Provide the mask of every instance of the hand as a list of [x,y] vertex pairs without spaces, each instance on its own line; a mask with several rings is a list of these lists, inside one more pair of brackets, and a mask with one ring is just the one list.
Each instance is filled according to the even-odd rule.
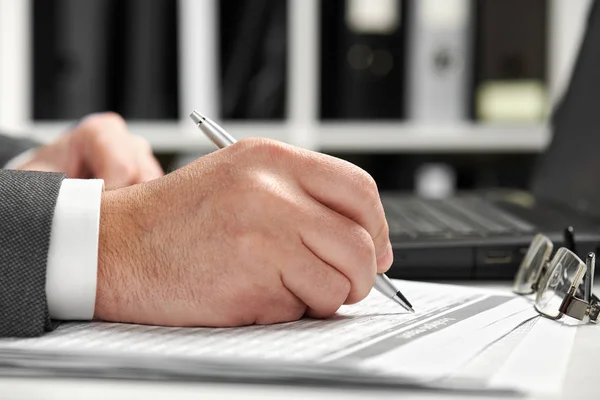
[[85,119],[71,131],[62,136],[55,142],[37,149],[30,160],[18,169],[52,172],[63,172],[70,178],[103,178],[108,189],[123,187],[157,178],[164,175],[163,171],[152,153],[150,146],[143,138],[135,136],[129,133],[125,121],[117,114],[109,113],[91,115]]
[[174,326],[231,326],[275,323],[296,320],[303,316],[324,317],[332,315],[343,304],[354,303],[364,298],[374,285],[376,273],[386,271],[393,261],[387,226],[376,185],[366,172],[342,160],[268,140],[250,139],[210,154],[163,178],[137,186],[104,193],[101,208],[98,281],[95,316],[102,320]]

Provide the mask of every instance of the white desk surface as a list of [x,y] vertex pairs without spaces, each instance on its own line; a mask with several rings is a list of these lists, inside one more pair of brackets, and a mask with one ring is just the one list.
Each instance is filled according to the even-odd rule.
[[[320,399],[358,400],[371,399],[461,399],[466,397],[458,394],[452,395],[437,392],[422,392],[399,390],[379,390],[284,386],[269,385],[170,383],[153,382],[64,379],[0,378],[0,399],[25,399],[29,400],[42,399],[53,400],[140,399],[147,400],[167,398],[171,400],[206,399],[281,399],[292,400],[309,398]],[[562,393],[556,397],[561,399],[588,398],[600,398],[600,390],[598,368],[594,368],[600,364],[600,325],[589,325],[578,328]],[[483,286],[508,288],[508,283],[477,283],[477,286]],[[465,396],[469,398],[482,398],[479,396]],[[470,281],[467,285],[474,286]],[[600,287],[596,287],[597,294]]]

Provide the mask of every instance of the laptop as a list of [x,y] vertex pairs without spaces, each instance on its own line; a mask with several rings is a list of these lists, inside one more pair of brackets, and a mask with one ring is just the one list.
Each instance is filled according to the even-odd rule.
[[561,101],[553,111],[551,121],[553,138],[548,148],[540,157],[528,192],[513,190],[498,190],[459,193],[456,197],[440,200],[427,200],[400,193],[382,193],[382,199],[390,229],[390,236],[394,251],[394,263],[388,274],[393,278],[416,279],[512,279],[534,235],[540,231],[550,237],[556,246],[563,245],[563,231],[571,225],[574,229],[576,253],[584,259],[588,251],[600,252],[600,5],[594,1],[589,14],[587,28],[573,70],[570,82]]

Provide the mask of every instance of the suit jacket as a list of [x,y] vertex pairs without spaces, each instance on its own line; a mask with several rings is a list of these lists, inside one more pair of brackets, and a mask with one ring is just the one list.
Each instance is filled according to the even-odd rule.
[[[54,324],[49,318],[45,289],[47,260],[52,220],[58,194],[64,174],[50,173],[0,170],[0,337],[15,336],[27,337],[36,336],[53,329]],[[33,146],[33,142],[0,136],[0,166],[4,164],[14,157]]]
[[36,146],[37,145],[35,142],[25,139],[20,139],[6,136],[2,136],[0,133],[0,168],[10,161],[14,157],[15,157],[23,152]]

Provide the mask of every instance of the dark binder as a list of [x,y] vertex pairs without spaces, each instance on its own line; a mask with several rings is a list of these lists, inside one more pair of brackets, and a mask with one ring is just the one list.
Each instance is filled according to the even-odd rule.
[[221,87],[220,115],[225,119],[280,120],[285,118],[287,85],[287,57],[288,46],[287,23],[288,3],[283,0],[256,0],[241,2],[237,0],[220,0],[218,4],[219,16],[219,63]]
[[547,111],[547,29],[548,5],[546,0],[475,0],[475,57],[472,108],[474,118],[486,122],[538,122],[545,118]]
[[107,35],[111,26],[109,1],[53,0],[35,0],[33,4],[33,114],[35,119],[76,119],[85,114],[104,110],[107,106],[110,89],[106,72],[109,60]]
[[[405,116],[405,88],[404,79],[405,73],[406,21],[405,2],[398,0],[387,2],[329,0],[320,2],[320,119],[325,120],[399,120]],[[380,29],[376,22],[366,19],[363,27],[360,21],[362,11],[366,18],[374,10],[364,9],[353,13],[350,7],[379,7],[383,2],[390,9],[385,11],[387,27]],[[389,20],[390,15],[396,19]],[[374,15],[379,11],[375,10]]]
[[[120,110],[127,118],[138,119],[154,119],[165,120],[178,118],[178,51],[177,2],[169,0],[127,0],[122,2],[124,23],[121,38],[114,38],[113,43],[114,49],[119,49],[123,59],[118,63],[122,69],[122,86],[114,88],[116,96],[114,96],[115,108]],[[189,51],[198,51],[191,48]]]
[[150,119],[177,119],[178,112],[177,2],[169,0],[33,0],[33,119],[78,119],[89,113],[105,111],[117,111],[127,118]]

